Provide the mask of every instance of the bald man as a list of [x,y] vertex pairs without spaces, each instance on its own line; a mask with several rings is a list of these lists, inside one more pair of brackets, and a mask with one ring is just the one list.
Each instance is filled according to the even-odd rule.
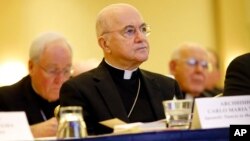
[[200,97],[205,88],[205,83],[207,78],[208,66],[208,57],[206,49],[201,45],[197,43],[182,43],[173,53],[171,59],[169,63],[170,72],[175,78],[180,86],[181,89],[187,100],[189,98]]
[[32,133],[35,138],[40,137],[56,136],[57,129],[58,125],[56,118],[54,116],[54,109],[59,103],[59,92],[61,87],[64,82],[70,78],[71,67],[72,63],[72,51],[71,46],[63,35],[55,32],[45,32],[34,39],[31,45],[30,50],[30,57],[28,63],[29,74],[19,81],[13,85],[0,87],[0,111],[25,111]]
[[144,22],[143,18],[135,7],[127,4],[112,4],[101,10],[97,18],[96,28],[97,39],[105,57],[97,68],[85,73],[79,75],[66,82],[62,87],[60,95],[60,102],[62,106],[74,105],[83,107],[84,117],[87,127],[88,134],[98,134],[111,133],[113,130],[98,123],[101,121],[117,118],[127,123],[138,122],[149,122],[159,120],[165,118],[162,102],[164,100],[169,100],[175,98],[183,98],[176,80],[175,80],[162,75],[150,72],[139,68],[140,65],[148,59],[149,49],[149,43],[147,37],[151,31],[149,25]]

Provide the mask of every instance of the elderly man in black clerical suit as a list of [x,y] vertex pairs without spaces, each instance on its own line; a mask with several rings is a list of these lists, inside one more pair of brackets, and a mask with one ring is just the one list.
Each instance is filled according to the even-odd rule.
[[225,78],[224,87],[224,91],[223,95],[227,96],[234,95],[250,95],[250,70],[249,72],[250,66],[250,53],[248,53],[237,57],[230,63],[227,69]]
[[53,32],[46,32],[37,37],[33,42],[30,48],[30,56],[28,64],[29,70],[29,75],[25,76],[22,80],[10,86],[4,86],[0,88],[0,111],[25,111],[29,123],[31,128],[32,133],[34,137],[43,137],[54,136],[56,135],[58,122],[54,116],[54,109],[59,103],[59,92],[62,85],[65,81],[69,79],[72,62],[72,54],[71,47],[63,36],[57,33]]
[[174,77],[180,86],[181,89],[186,99],[193,99],[198,97],[202,97],[206,96],[202,94],[205,88],[205,83],[207,78],[208,68],[208,57],[206,49],[201,44],[190,42],[185,42],[180,45],[180,46],[176,48],[172,54],[171,59],[169,63],[169,68],[171,73]]
[[140,64],[148,59],[149,49],[149,45],[147,37],[150,31],[149,27],[144,21],[137,9],[130,5],[126,4],[113,4],[104,8],[98,15],[96,25],[96,32],[99,45],[102,49],[104,54],[104,59],[97,68],[81,74],[64,83],[60,92],[60,102],[61,106],[76,105],[83,107],[84,117],[87,127],[88,134],[100,134],[113,132],[112,130],[99,124],[98,122],[110,119],[117,118],[129,123],[134,122],[149,122],[159,120],[165,118],[162,102],[164,100],[169,100],[175,98],[182,98],[182,94],[176,81],[172,79],[159,74],[153,73],[139,68]]

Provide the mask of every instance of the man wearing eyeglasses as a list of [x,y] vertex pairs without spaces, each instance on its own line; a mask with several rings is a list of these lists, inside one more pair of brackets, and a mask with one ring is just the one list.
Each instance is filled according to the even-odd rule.
[[65,81],[69,79],[70,75],[72,58],[72,52],[71,48],[69,44],[63,36],[57,33],[51,32],[47,32],[42,34],[34,40],[30,48],[30,56],[28,64],[29,74],[18,82],[10,86],[5,86],[0,88],[0,111],[25,111],[29,123],[34,137],[42,137],[55,136],[57,129],[57,121],[54,116],[54,109],[59,103],[59,92],[62,85]]
[[64,83],[61,89],[60,96],[60,102],[61,106],[66,106],[71,105],[83,107],[84,117],[87,127],[88,134],[102,134],[112,132],[112,129],[102,126],[99,122],[115,118],[118,118],[123,121],[128,123],[137,122],[149,122],[159,120],[165,118],[162,102],[164,100],[169,100],[175,98],[182,98],[182,94],[176,81],[172,79],[159,74],[154,73],[138,68],[142,63],[148,59],[149,49],[149,45],[147,37],[150,32],[150,26],[146,24],[136,8],[127,4],[112,4],[101,10],[97,18],[96,27],[96,33],[99,45],[103,51],[104,58],[97,68],[79,75]]
[[187,100],[189,98],[200,97],[205,88],[205,83],[207,78],[208,68],[209,68],[208,57],[206,49],[204,48],[200,45],[196,43],[183,43],[180,47],[176,48],[172,54],[171,61],[170,59],[169,66],[170,72],[174,77],[177,81],[184,95]]

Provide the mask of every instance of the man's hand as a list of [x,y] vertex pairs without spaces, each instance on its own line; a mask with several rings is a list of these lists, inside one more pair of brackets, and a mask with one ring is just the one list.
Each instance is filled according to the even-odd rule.
[[33,134],[34,138],[41,137],[47,137],[56,136],[57,129],[58,125],[57,119],[54,117],[46,121],[32,125],[30,126],[32,134]]

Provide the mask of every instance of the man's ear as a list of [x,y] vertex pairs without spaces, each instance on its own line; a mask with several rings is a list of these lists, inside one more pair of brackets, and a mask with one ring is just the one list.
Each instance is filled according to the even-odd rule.
[[170,73],[174,75],[176,71],[177,62],[175,60],[171,60],[169,64],[169,69]]
[[99,46],[103,49],[104,52],[108,53],[112,52],[111,51],[109,47],[109,40],[108,40],[102,36],[98,38],[98,42]]
[[32,74],[34,66],[34,62],[30,60],[28,62],[28,66],[29,74],[33,75]]

